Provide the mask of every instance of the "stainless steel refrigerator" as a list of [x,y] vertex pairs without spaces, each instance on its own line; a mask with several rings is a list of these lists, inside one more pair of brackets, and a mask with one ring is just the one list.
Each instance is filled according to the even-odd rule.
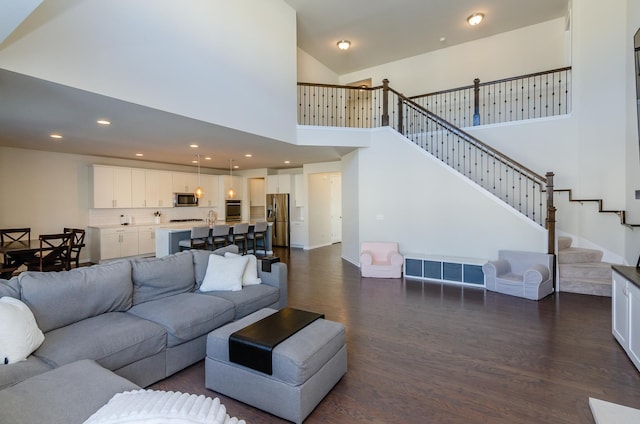
[[289,194],[267,194],[266,198],[267,222],[273,222],[272,231],[272,246],[279,246],[288,247],[290,240],[290,227],[289,204]]

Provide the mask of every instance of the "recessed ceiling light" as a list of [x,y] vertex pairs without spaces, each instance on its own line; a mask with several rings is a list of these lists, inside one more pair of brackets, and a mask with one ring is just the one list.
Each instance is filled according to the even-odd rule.
[[198,162],[198,160],[192,160],[191,163],[197,164]]
[[63,137],[62,135],[58,134],[50,134],[50,138],[57,139],[62,139]]
[[249,158],[252,157],[252,154],[245,154],[245,157]]
[[284,162],[285,164],[289,164],[292,163],[288,160],[285,160]]
[[239,167],[239,165],[233,165],[234,170],[235,169],[238,169]]
[[190,144],[189,147],[192,148],[197,148],[200,146],[197,144]]
[[110,125],[111,123],[110,121],[102,119],[98,120],[96,122],[101,125]]
[[337,42],[337,45],[340,50],[347,50],[350,48],[351,42],[347,40],[341,40]]
[[484,18],[484,14],[482,13],[475,13],[473,14],[467,18],[467,21],[471,26],[475,26],[481,23]]
[[209,157],[206,157],[203,159],[207,160],[211,160],[213,158]]
[[446,41],[446,37],[442,37],[438,40],[441,42],[445,42]]
[[139,157],[143,157],[145,155],[142,153],[136,153],[135,156]]

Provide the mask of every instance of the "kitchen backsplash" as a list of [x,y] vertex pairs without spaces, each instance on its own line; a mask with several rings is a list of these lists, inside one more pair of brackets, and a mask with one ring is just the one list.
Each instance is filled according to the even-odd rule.
[[166,223],[178,219],[201,219],[206,220],[210,209],[214,210],[219,217],[222,217],[217,207],[209,208],[187,207],[183,208],[164,208],[152,209],[148,208],[114,209],[89,209],[89,225],[119,225],[121,222],[121,214],[126,222],[133,224],[151,224],[155,222],[154,212],[160,212],[160,223]]

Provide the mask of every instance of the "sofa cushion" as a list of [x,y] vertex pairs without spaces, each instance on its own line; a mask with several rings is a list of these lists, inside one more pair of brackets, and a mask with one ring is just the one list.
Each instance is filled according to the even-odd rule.
[[183,293],[171,297],[143,303],[133,307],[127,312],[136,316],[156,323],[164,327],[168,333],[167,342],[168,347],[176,346],[205,334],[232,320],[234,316],[234,303],[221,298],[191,293]]
[[265,284],[260,284],[243,287],[240,291],[221,291],[199,292],[200,293],[214,296],[229,300],[235,305],[235,314],[234,319],[236,320],[263,308],[270,306],[278,302],[280,293],[279,289]]
[[75,362],[33,377],[5,390],[0,391],[0,423],[25,424],[41,423],[54,424],[82,423],[117,393],[129,390],[140,389],[135,384],[101,367],[93,361],[84,360]]
[[43,333],[38,327],[32,312],[25,304],[18,299],[11,297],[0,298],[0,367],[5,365],[23,361],[42,344],[44,337]]
[[53,368],[40,359],[32,355],[24,361],[18,362],[14,364],[4,365],[0,365],[0,390],[13,385],[33,376],[38,375]]
[[193,290],[195,282],[193,262],[191,251],[185,251],[160,258],[144,258],[132,260],[132,274],[134,286],[133,299],[133,305],[154,300],[160,299],[180,293],[189,292]]
[[83,359],[90,359],[94,360],[107,369],[114,370],[160,352],[166,347],[166,332],[164,328],[152,322],[124,312],[111,312],[83,320],[73,324],[46,333],[44,343],[33,354],[54,366],[59,366]]
[[130,262],[125,260],[87,267],[76,268],[70,271],[56,272],[25,272],[18,275],[21,288],[21,298],[31,309],[41,330],[46,333],[52,330],[92,317],[109,312],[126,311],[131,305],[133,288],[131,278],[131,267]]
[[191,251],[193,256],[193,260],[195,279],[195,290],[199,289],[204,279],[209,261],[209,257],[212,253],[223,257],[228,252],[237,254],[239,251],[238,245],[231,245],[222,247],[215,250],[213,252],[205,250],[199,250],[195,249]]
[[20,298],[20,288],[19,281],[18,277],[14,277],[8,280],[0,279],[0,297],[8,296],[9,297]]

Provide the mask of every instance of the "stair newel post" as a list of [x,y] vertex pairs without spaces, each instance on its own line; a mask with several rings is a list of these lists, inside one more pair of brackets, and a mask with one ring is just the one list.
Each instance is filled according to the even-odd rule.
[[474,106],[473,125],[476,126],[480,125],[479,102],[480,102],[479,98],[480,86],[479,88],[480,79],[475,77],[474,82]]
[[382,111],[382,126],[389,126],[389,122],[388,103],[389,80],[385,78],[382,82],[383,82],[383,88]]
[[554,205],[554,185],[553,181],[554,173],[552,172],[547,172],[545,176],[547,181],[546,189],[547,199],[547,211],[546,226],[548,230],[548,254],[555,254],[555,225],[556,221],[555,218],[556,208]]

